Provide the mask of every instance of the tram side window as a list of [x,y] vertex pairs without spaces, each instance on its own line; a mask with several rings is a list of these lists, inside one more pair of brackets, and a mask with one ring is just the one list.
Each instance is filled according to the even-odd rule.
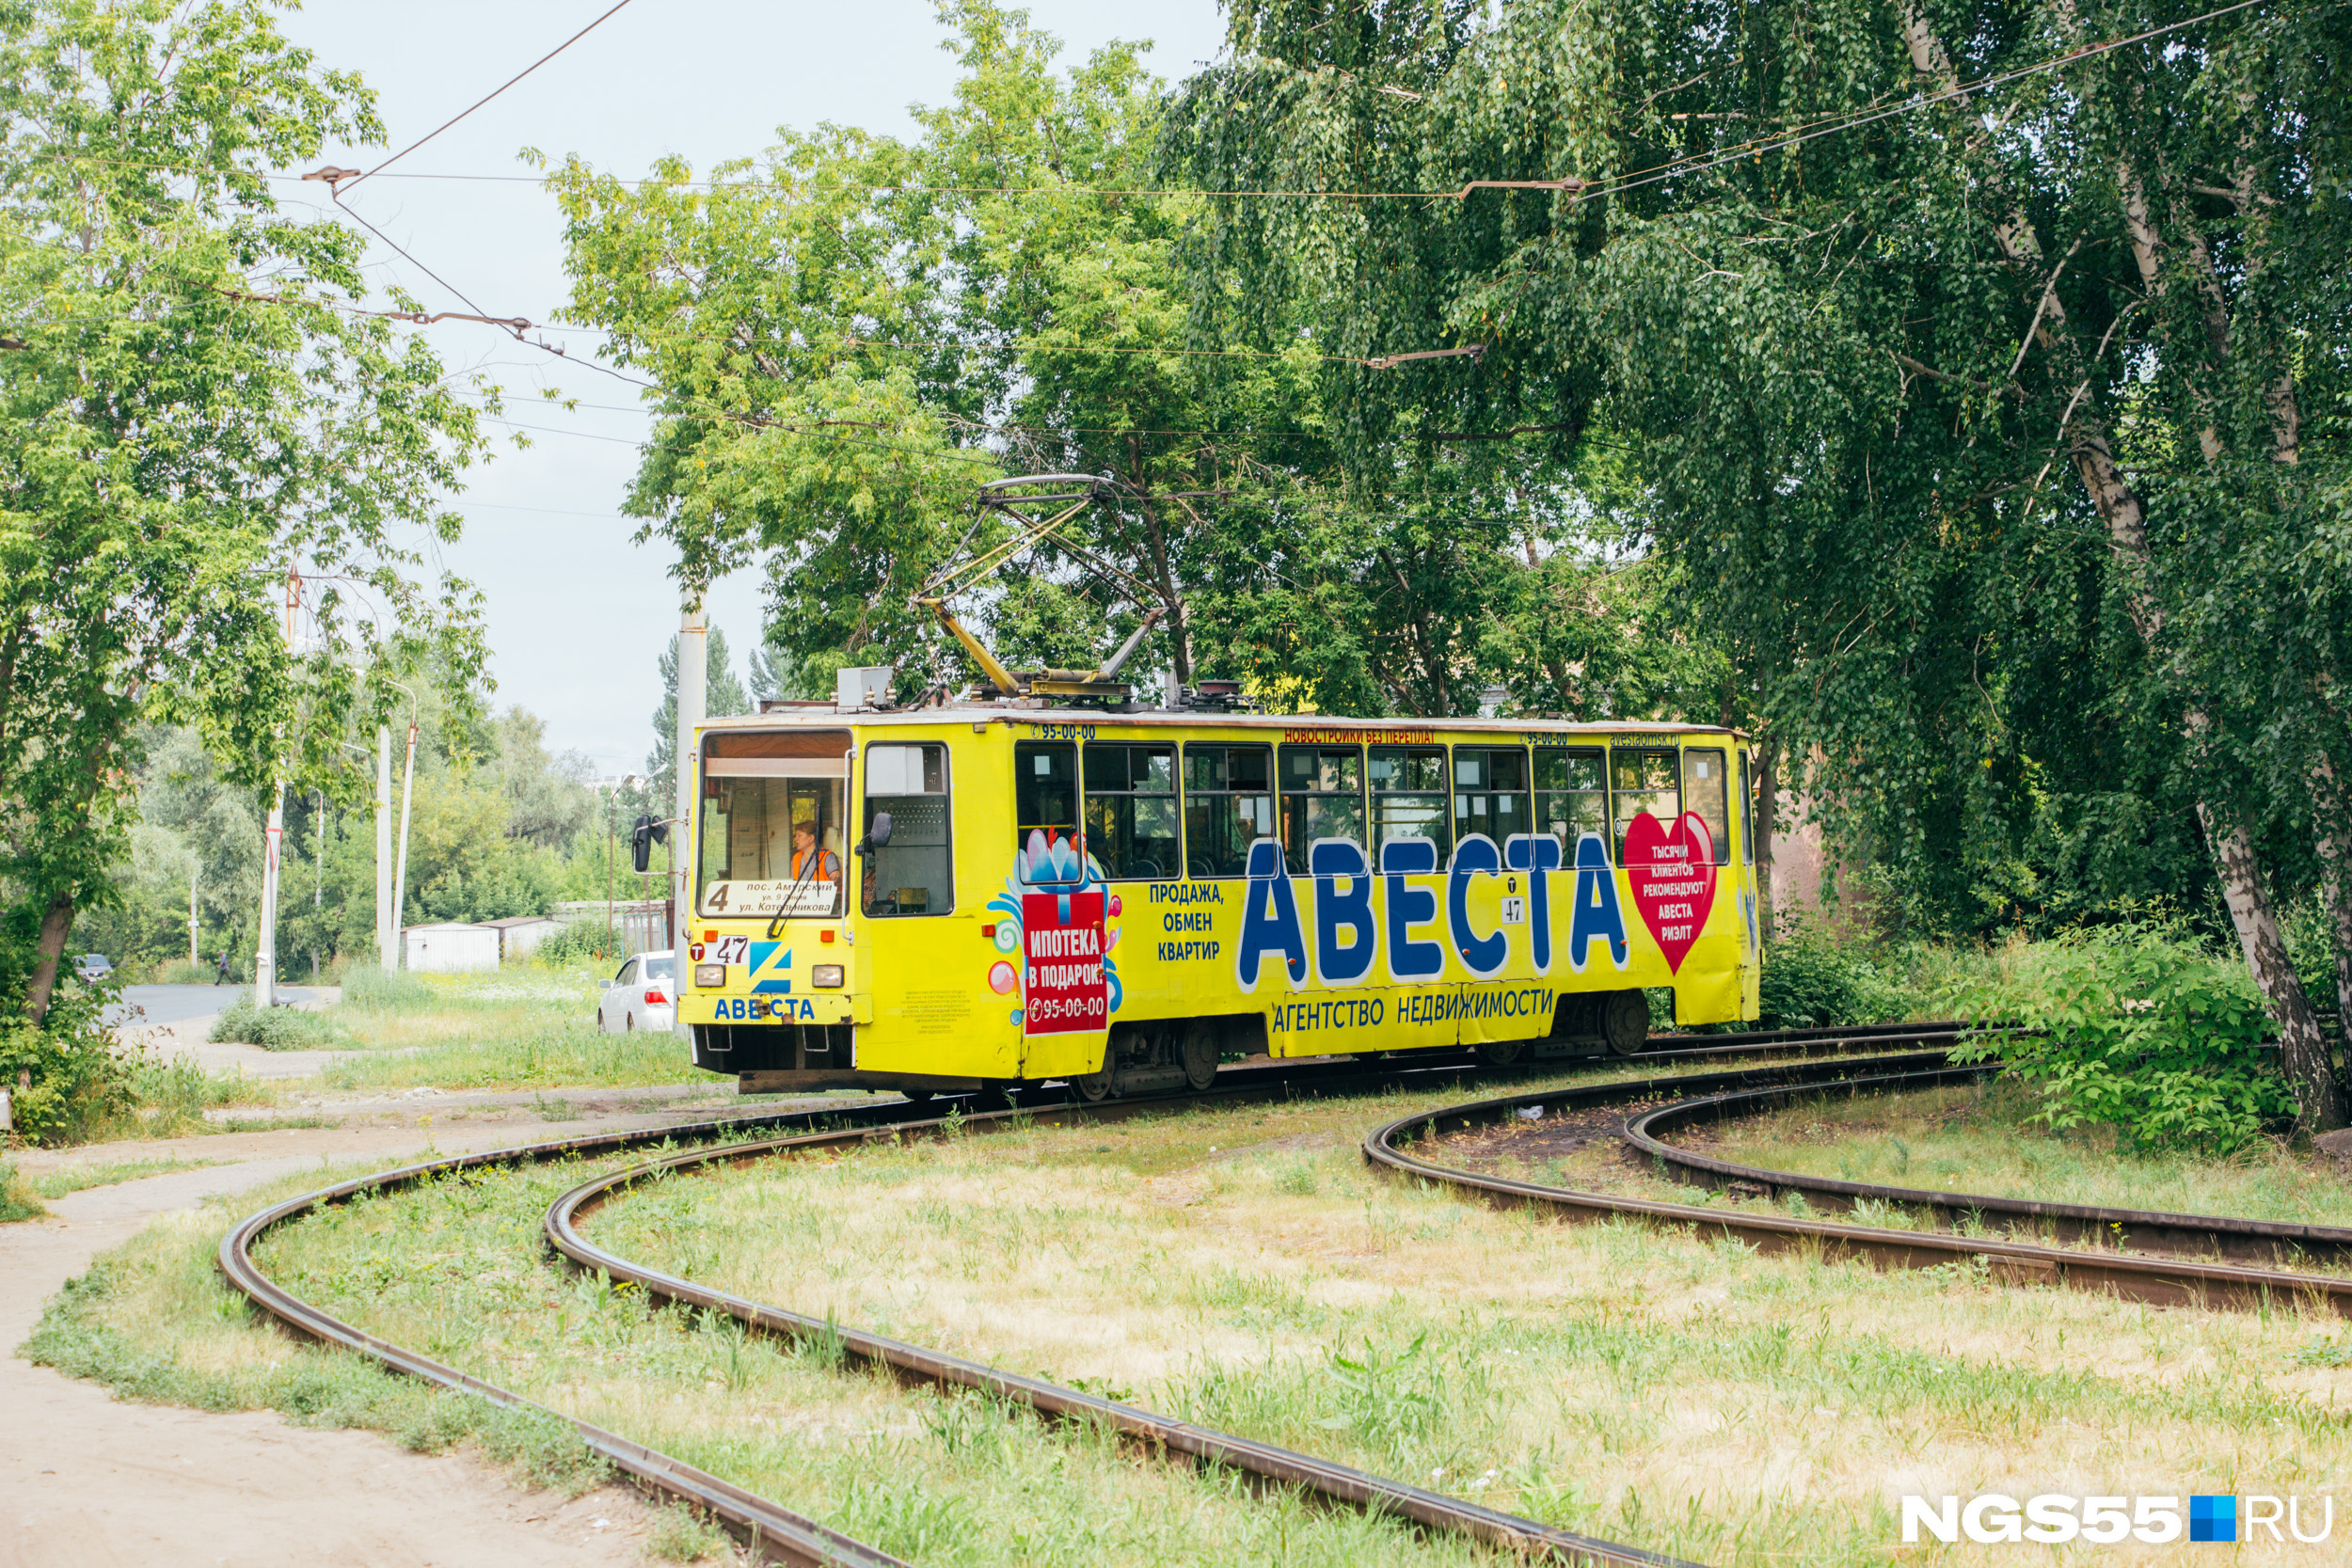
[[1611,756],[1614,839],[1617,863],[1623,864],[1628,830],[1635,816],[1646,811],[1663,825],[1671,825],[1681,814],[1677,753],[1672,750],[1641,750],[1623,748],[1613,750]]
[[1180,873],[1178,800],[1175,748],[1171,745],[1133,745],[1089,742],[1083,752],[1087,848],[1107,878],[1152,879],[1176,877]]
[[1743,748],[1740,753],[1740,800],[1741,815],[1741,844],[1743,863],[1755,863],[1755,782],[1753,777],[1751,753]]
[[1722,749],[1686,749],[1683,753],[1683,796],[1688,810],[1700,816],[1707,824],[1713,842],[1713,861],[1718,865],[1729,863],[1730,842],[1727,754]]
[[932,915],[949,913],[954,907],[946,747],[935,743],[870,745],[867,749],[864,803],[864,829],[870,835],[877,813],[889,812],[893,820],[890,844],[875,848],[865,875],[864,905],[868,913],[879,915]]
[[1368,758],[1373,835],[1372,857],[1375,868],[1379,863],[1382,845],[1402,838],[1425,838],[1435,845],[1439,865],[1449,861],[1453,840],[1449,816],[1447,756],[1442,748],[1372,748]]
[[1513,835],[1530,832],[1527,752],[1520,749],[1456,747],[1454,753],[1455,780],[1455,828],[1459,834],[1483,833],[1500,847]]
[[1610,833],[1605,753],[1597,749],[1538,749],[1534,753],[1535,816],[1536,831],[1549,832],[1562,845],[1562,864],[1574,865],[1576,845],[1587,832],[1608,838]]
[[1287,870],[1294,875],[1308,874],[1310,847],[1317,838],[1344,838],[1361,847],[1365,842],[1361,752],[1353,747],[1283,746],[1280,752],[1280,785],[1281,832]]
[[1015,745],[1016,864],[1022,880],[1033,883],[1074,882],[1083,879],[1075,743],[1064,742],[1023,742]]
[[1184,817],[1188,877],[1202,878],[1242,876],[1246,871],[1249,847],[1257,839],[1275,835],[1271,749],[1264,746],[1185,745],[1184,750]]

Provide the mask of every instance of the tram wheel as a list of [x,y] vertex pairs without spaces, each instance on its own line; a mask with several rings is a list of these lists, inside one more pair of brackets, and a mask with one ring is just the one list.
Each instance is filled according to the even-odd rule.
[[1111,1096],[1117,1084],[1115,1069],[1117,1052],[1115,1037],[1106,1035],[1102,1061],[1096,1071],[1070,1076],[1068,1083],[1083,1102],[1090,1104],[1099,1103]]
[[1476,1049],[1481,1060],[1490,1066],[1507,1066],[1518,1060],[1524,1051],[1526,1042],[1519,1040],[1499,1040],[1481,1043]]
[[1629,1056],[1638,1053],[1647,1037],[1649,1022],[1648,1006],[1644,993],[1636,989],[1611,992],[1601,1006],[1601,1032],[1611,1052],[1621,1056]]
[[1183,1037],[1181,1050],[1182,1064],[1188,1085],[1195,1093],[1206,1091],[1215,1081],[1220,1053],[1216,1032],[1210,1025],[1195,1024],[1186,1028]]
[[902,1096],[910,1104],[922,1105],[929,1103],[935,1096],[935,1090],[929,1087],[912,1087],[900,1089]]

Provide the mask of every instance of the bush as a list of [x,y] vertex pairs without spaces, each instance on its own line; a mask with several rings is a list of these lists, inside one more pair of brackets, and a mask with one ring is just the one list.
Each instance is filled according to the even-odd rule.
[[376,1012],[402,1012],[429,1006],[435,998],[431,989],[405,973],[387,970],[375,964],[354,963],[345,970],[342,981],[342,1005]]
[[2058,1130],[2096,1122],[2115,1127],[2121,1141],[2140,1149],[2181,1148],[2225,1153],[2256,1140],[2265,1124],[2295,1114],[2293,1089],[2261,1051],[2271,1025],[2244,965],[2198,946],[2178,921],[2146,921],[2069,935],[2017,952],[2004,973],[1961,991],[1962,1015],[1985,1024],[2010,1024],[1954,1054],[1962,1060],[2004,1059],[2011,1075],[2040,1085],[2042,1099],[2033,1118]]
[[183,958],[160,962],[152,967],[148,983],[163,985],[198,985],[214,983],[219,978],[215,966],[193,962]]
[[1806,926],[1790,911],[1781,916],[1778,938],[1766,952],[1759,980],[1759,1023],[1764,1028],[1821,1028],[1874,1022],[1903,1015],[1910,1010],[1900,988],[1856,945],[1841,944],[1825,931]]
[[608,963],[617,965],[628,950],[618,932],[595,920],[582,920],[566,924],[541,941],[531,954],[533,961],[551,967],[594,966]]
[[13,1085],[13,1117],[17,1135],[30,1142],[79,1142],[132,1115],[136,1105],[135,1075],[141,1057],[122,1051],[114,1031],[102,1022],[102,1011],[113,986],[92,990],[59,987],[43,1024],[38,1026],[19,1019],[0,1021],[0,1079]]
[[32,1187],[23,1180],[12,1164],[0,1164],[0,1223],[9,1223],[40,1217],[47,1212]]
[[242,998],[218,1018],[208,1038],[214,1043],[235,1042],[253,1044],[273,1052],[329,1048],[346,1042],[346,1037],[318,1013],[287,1006],[259,1007],[248,998]]

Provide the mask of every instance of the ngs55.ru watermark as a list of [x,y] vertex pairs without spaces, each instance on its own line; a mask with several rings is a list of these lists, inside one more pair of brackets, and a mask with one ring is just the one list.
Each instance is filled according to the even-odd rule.
[[2314,1544],[2328,1541],[2333,1526],[2333,1498],[2248,1495],[2034,1497],[2022,1502],[2006,1495],[1989,1494],[1963,1499],[1952,1495],[1934,1499],[1909,1494],[1901,1498],[1902,1541],[1916,1544],[1925,1536],[1943,1543],[2059,1544],[2077,1541],[2104,1544],[2132,1541],[2154,1544],[2185,1540],[2194,1543],[2293,1542]]

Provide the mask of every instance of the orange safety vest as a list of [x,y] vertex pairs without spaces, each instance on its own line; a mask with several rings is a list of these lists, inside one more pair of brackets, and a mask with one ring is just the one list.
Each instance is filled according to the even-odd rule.
[[[819,882],[828,882],[837,879],[838,859],[829,851],[819,848],[813,851],[816,857],[814,879]],[[792,879],[797,880],[803,876],[804,855],[811,852],[796,850],[791,854],[790,872]]]

